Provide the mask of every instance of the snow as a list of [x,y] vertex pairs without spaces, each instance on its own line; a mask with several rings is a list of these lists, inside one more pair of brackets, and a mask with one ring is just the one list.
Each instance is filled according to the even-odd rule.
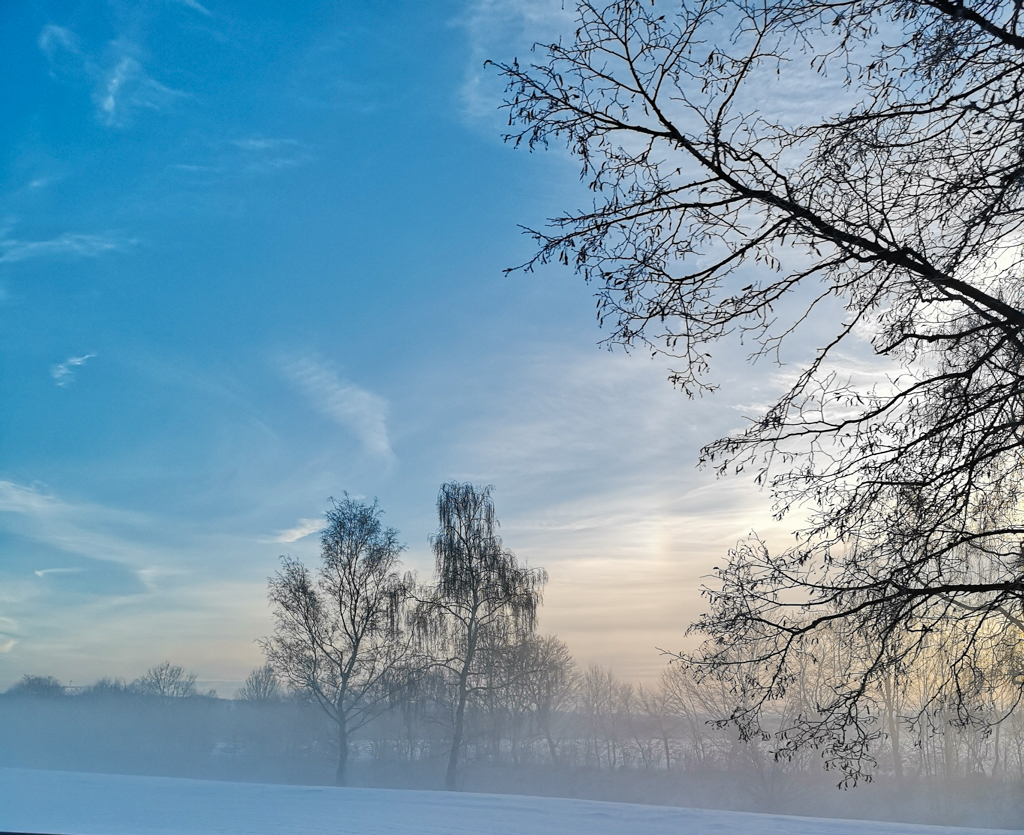
[[341,833],[423,835],[520,835],[740,835],[995,835],[990,830],[807,818],[648,806],[553,798],[376,789],[349,789],[218,782],[165,778],[9,769],[0,769],[0,831],[39,832],[91,835],[333,835]]

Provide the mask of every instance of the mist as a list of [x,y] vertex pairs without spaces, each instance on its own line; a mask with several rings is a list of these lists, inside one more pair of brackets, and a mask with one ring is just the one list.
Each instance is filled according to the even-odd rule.
[[[564,705],[549,717],[552,747],[534,711],[512,707],[501,698],[469,710],[459,788],[471,792],[563,797],[741,811],[998,828],[1019,828],[1024,808],[1018,788],[1024,767],[1024,722],[1007,721],[991,736],[933,728],[903,739],[902,778],[883,759],[870,782],[843,791],[812,751],[790,760],[774,760],[769,742],[740,743],[728,730],[715,730],[708,715],[664,703],[684,683],[692,700],[711,697],[672,671],[658,688],[642,689],[618,680],[611,671],[594,666],[583,673]],[[62,687],[55,679],[28,678],[0,696],[0,762],[4,767],[307,785],[332,785],[337,763],[337,738],[325,713],[309,700],[282,693],[268,697],[224,699],[212,694],[160,695],[145,691],[144,684],[107,679],[86,687]],[[427,692],[408,692],[353,736],[349,786],[427,790],[442,789],[451,741],[450,711]],[[153,669],[178,669],[163,663]]]

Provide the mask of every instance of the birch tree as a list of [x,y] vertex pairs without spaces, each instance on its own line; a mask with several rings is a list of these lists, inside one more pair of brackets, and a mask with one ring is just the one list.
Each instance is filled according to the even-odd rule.
[[439,529],[432,539],[435,561],[435,583],[424,595],[417,616],[418,630],[433,654],[431,665],[447,672],[452,688],[452,736],[444,784],[449,791],[457,789],[457,769],[466,727],[466,711],[472,697],[490,687],[503,686],[488,674],[488,650],[515,644],[532,634],[547,575],[543,570],[522,565],[500,539],[490,487],[479,488],[470,483],[452,482],[441,485],[437,502]]
[[403,629],[403,609],[413,585],[411,575],[402,575],[399,557],[404,547],[399,542],[397,531],[381,523],[382,512],[376,501],[368,506],[346,496],[342,501],[332,501],[321,536],[321,562],[314,574],[296,559],[282,557],[282,567],[269,581],[269,594],[276,626],[273,635],[261,643],[269,664],[290,689],[313,700],[326,712],[336,729],[339,752],[335,784],[346,785],[351,735],[387,708],[393,675],[409,654],[409,636]]

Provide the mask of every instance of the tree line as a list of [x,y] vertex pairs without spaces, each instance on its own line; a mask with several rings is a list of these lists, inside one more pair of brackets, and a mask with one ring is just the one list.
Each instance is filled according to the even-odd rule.
[[212,690],[202,693],[196,688],[197,674],[187,671],[181,666],[166,661],[148,669],[143,675],[131,681],[118,678],[103,678],[88,686],[66,686],[53,676],[26,675],[6,691],[5,695],[15,697],[51,697],[75,694],[102,695],[119,694],[167,698],[184,698],[203,695],[208,698],[216,698],[216,691]]
[[[565,642],[535,630],[547,573],[521,563],[500,539],[491,488],[453,482],[442,485],[437,499],[438,529],[431,538],[436,570],[428,583],[402,570],[399,532],[383,524],[381,506],[345,497],[331,501],[320,536],[320,558],[314,567],[287,556],[267,584],[275,631],[260,641],[267,663],[252,671],[233,699],[243,710],[269,710],[275,724],[291,709],[306,717],[271,732],[241,725],[207,738],[206,746],[240,756],[334,757],[334,783],[344,786],[352,759],[382,763],[444,763],[444,787],[457,788],[460,765],[468,761],[589,770],[695,771],[745,771],[777,777],[836,767],[830,747],[797,746],[786,732],[798,718],[819,715],[839,680],[858,671],[874,651],[867,636],[858,643],[840,631],[822,631],[764,717],[765,733],[755,737],[739,733],[728,717],[737,699],[731,676],[714,676],[672,658],[656,684],[633,686],[598,665],[580,671]],[[959,700],[971,704],[969,717],[948,696],[949,659],[965,651],[950,635],[937,633],[918,663],[872,683],[860,696],[872,735],[856,752],[868,781],[881,774],[897,780],[968,777],[1008,780],[1024,779],[1024,720],[1015,710],[1023,661],[1014,655],[1012,636],[972,663],[980,675],[963,685]],[[5,693],[9,700],[45,700],[68,695],[168,701],[215,700],[215,692],[198,692],[195,674],[164,661],[133,681],[105,678],[88,687],[68,688],[52,677],[27,676]],[[755,559],[763,544],[755,539],[740,544],[732,561]],[[971,722],[976,714],[986,720],[981,729]]]
[[[804,751],[793,757],[778,757],[779,745],[774,738],[741,741],[736,733],[714,721],[731,699],[723,684],[697,679],[679,665],[668,665],[657,681],[648,685],[623,681],[601,664],[579,669],[566,644],[555,636],[533,635],[506,649],[503,659],[492,658],[465,708],[462,738],[463,761],[516,765],[544,765],[567,769],[693,773],[700,771],[768,771],[778,775],[808,773],[820,769],[820,753]],[[1024,778],[1024,718],[1006,710],[1011,694],[992,687],[983,697],[993,723],[990,733],[981,733],[959,721],[951,705],[934,700],[936,680],[944,674],[944,658],[938,653],[930,669],[902,693],[890,683],[868,694],[884,737],[873,752],[876,767],[870,777],[900,780],[975,778],[1012,782]],[[233,756],[315,756],[323,760],[338,755],[338,739],[331,731],[333,720],[307,693],[287,689],[269,665],[254,670],[230,702],[181,684],[152,687],[107,678],[87,686],[65,686],[51,676],[26,676],[3,694],[3,705],[31,702],[52,707],[56,702],[147,701],[173,709],[191,703],[206,711],[212,703],[263,717],[249,730],[224,723],[205,740],[199,754],[228,749]],[[458,692],[437,677],[421,675],[389,693],[386,707],[350,734],[349,749],[357,760],[385,763],[447,762],[453,733],[451,714]],[[809,665],[772,721],[779,727],[820,698],[816,692],[827,680]],[[153,670],[169,670],[177,682],[195,680],[195,674],[165,663]],[[307,717],[289,731],[287,724],[273,720],[294,711]],[[278,737],[269,749],[264,735]],[[834,663],[842,663],[842,652],[835,652]]]
[[[332,500],[321,537],[321,560],[315,572],[287,557],[268,585],[277,629],[262,641],[268,664],[252,673],[239,695],[254,702],[285,690],[319,706],[337,733],[337,783],[343,785],[354,739],[364,757],[391,762],[445,759],[445,788],[457,788],[459,763],[467,760],[586,769],[665,771],[749,770],[773,776],[836,769],[845,784],[851,757],[867,782],[882,774],[901,782],[925,778],[1018,780],[1024,777],[1024,722],[1017,711],[1022,667],[1013,635],[974,636],[965,644],[954,629],[935,630],[918,656],[867,682],[858,696],[864,733],[847,737],[851,748],[837,755],[835,745],[806,745],[791,732],[798,723],[821,721],[839,682],[857,677],[878,651],[868,633],[859,638],[842,629],[819,629],[814,642],[790,667],[784,687],[761,713],[763,733],[753,735],[736,728],[735,712],[748,709],[734,680],[758,660],[736,654],[725,673],[672,658],[657,685],[633,686],[597,665],[579,671],[568,647],[557,636],[537,634],[536,621],[547,573],[521,564],[498,536],[491,488],[453,482],[442,485],[438,498],[438,530],[431,539],[435,560],[434,578],[425,584],[401,570],[399,533],[382,525],[379,504]],[[976,677],[960,677],[956,699],[949,692],[954,660],[970,650]],[[755,561],[766,549],[752,537],[729,555],[731,564]]]
[[[729,806],[767,811],[820,813],[822,801],[804,797],[811,787],[821,786],[821,753],[808,748],[783,758],[776,737],[742,741],[734,728],[714,722],[733,698],[726,682],[698,678],[680,664],[668,664],[655,683],[628,683],[601,665],[579,666],[565,643],[555,636],[533,633],[501,647],[490,644],[465,704],[460,747],[460,786],[486,790],[580,793],[618,799]],[[340,748],[336,720],[309,691],[290,688],[268,664],[254,670],[232,700],[218,699],[191,686],[150,689],[109,678],[86,687],[66,688],[50,677],[26,677],[0,697],[0,760],[7,765],[114,770],[186,776],[319,782],[336,778]],[[987,822],[1009,813],[991,797],[1018,792],[1024,773],[1024,724],[1018,712],[996,721],[1010,694],[994,689],[987,694],[994,727],[987,735],[958,721],[952,705],[935,701],[936,681],[944,674],[944,658],[937,654],[932,667],[906,690],[884,685],[868,695],[881,730],[871,779],[906,796],[932,791],[931,820],[943,819],[934,807],[966,786],[985,791]],[[436,666],[398,680],[370,719],[348,733],[346,778],[363,785],[398,785],[422,788],[443,786],[452,746],[459,698],[457,677]],[[828,678],[809,662],[770,722],[781,729],[820,698]],[[164,681],[194,681],[194,674],[164,663]],[[838,644],[827,651],[827,668],[851,661]],[[894,805],[880,812],[895,817],[907,812]]]

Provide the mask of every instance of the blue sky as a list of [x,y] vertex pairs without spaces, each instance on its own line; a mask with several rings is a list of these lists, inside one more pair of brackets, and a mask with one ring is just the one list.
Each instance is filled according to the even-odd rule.
[[0,7],[2,189],[0,203],[0,687],[32,672],[85,683],[105,674],[132,677],[165,659],[188,666],[225,694],[261,659],[254,641],[270,629],[264,586],[281,553],[314,559],[317,525],[330,495],[377,497],[409,547],[406,563],[427,577],[437,486],[451,478],[492,484],[507,546],[552,576],[540,627],[563,636],[582,663],[609,663],[623,677],[650,678],[663,665],[655,646],[677,646],[700,607],[696,587],[724,549],[753,527],[770,533],[763,497],[742,481],[717,482],[694,469],[699,445],[741,425],[743,411],[769,397],[774,382],[725,354],[718,372],[728,395],[694,404],[666,383],[667,361],[601,350],[591,290],[566,269],[502,275],[531,252],[516,224],[536,224],[584,199],[574,163],[559,151],[530,155],[501,143],[500,81],[481,67],[485,58],[509,60],[567,23],[559,2],[257,2],[10,2]]

